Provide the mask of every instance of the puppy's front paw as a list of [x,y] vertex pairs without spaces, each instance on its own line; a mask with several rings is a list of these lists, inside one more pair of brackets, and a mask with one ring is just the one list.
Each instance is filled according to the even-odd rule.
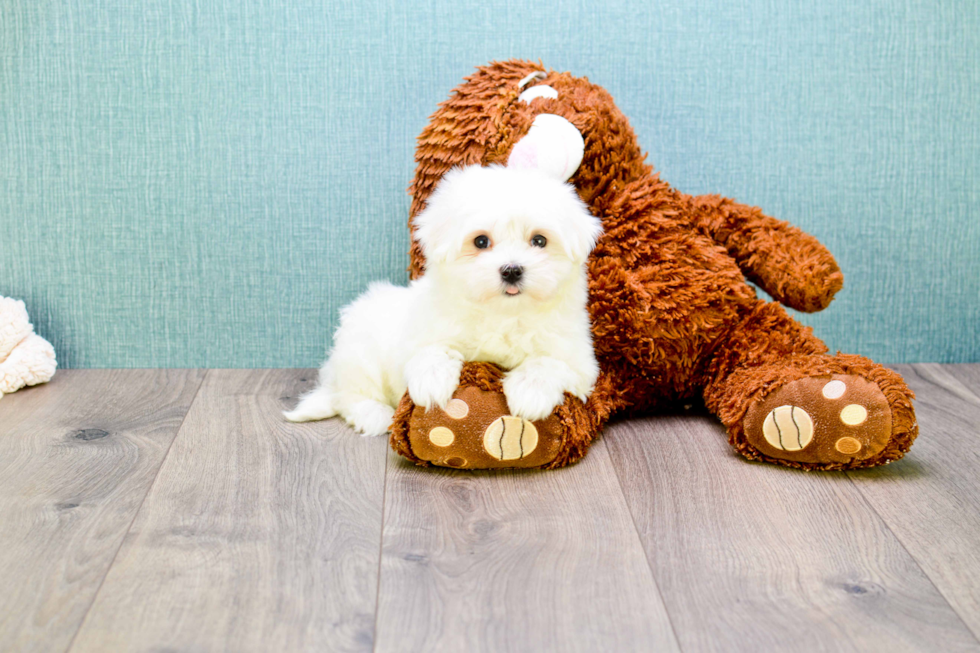
[[405,376],[410,397],[415,404],[427,410],[434,406],[445,408],[459,384],[459,379],[462,366],[462,355],[454,351],[429,347],[422,350],[409,361],[405,368]]
[[547,418],[557,406],[564,402],[564,390],[561,383],[552,376],[545,376],[533,368],[526,368],[520,367],[507,374],[503,381],[503,388],[509,409],[513,415],[532,421],[538,421]]

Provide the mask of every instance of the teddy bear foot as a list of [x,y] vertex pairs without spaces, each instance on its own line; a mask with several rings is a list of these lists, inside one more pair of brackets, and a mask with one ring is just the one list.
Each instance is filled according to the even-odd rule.
[[848,466],[873,457],[882,452],[889,443],[892,427],[892,416],[888,401],[878,385],[857,375],[834,374],[803,378],[784,385],[749,407],[743,423],[746,438],[759,452],[771,458],[802,463],[830,464]]
[[562,445],[561,424],[554,414],[539,422],[531,422],[509,414],[505,397],[500,392],[488,392],[472,386],[458,389],[445,409],[433,408],[427,411],[416,405],[407,432],[412,451],[419,460],[438,466],[468,469],[517,468],[541,467],[555,460]]
[[502,385],[504,371],[494,364],[466,362],[461,372],[459,386],[444,409],[434,408],[428,411],[413,403],[409,393],[405,393],[392,419],[390,443],[395,452],[421,465],[432,465],[463,469],[536,468],[553,469],[575,463],[584,456],[598,433],[599,423],[590,409],[578,399],[566,393],[565,400],[545,419],[531,422],[510,414]]

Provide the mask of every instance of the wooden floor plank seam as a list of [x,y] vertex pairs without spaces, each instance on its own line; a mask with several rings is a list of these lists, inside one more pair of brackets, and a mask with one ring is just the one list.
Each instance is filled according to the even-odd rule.
[[[635,536],[647,565],[652,581],[662,604],[663,604],[672,635],[678,649],[683,652],[684,648],[678,635],[671,609],[657,580],[655,569],[644,544],[642,536],[637,525],[633,507],[626,494],[623,484],[622,473],[615,457],[610,455],[610,462],[617,479],[617,485],[629,513]],[[602,434],[603,439],[608,436]]]
[[139,507],[135,510],[124,535],[121,539],[109,564],[106,568],[98,586],[92,596],[84,615],[80,621],[75,632],[64,651],[66,653],[70,652],[92,609],[117,558],[124,545],[126,538],[130,532],[146,500],[156,483],[162,468],[173,447],[174,443],[180,436],[188,415],[199,395],[211,370],[205,369],[193,397],[189,403],[186,410],[176,431],[160,461],[153,479],[148,485],[140,502]]
[[[680,645],[686,650],[754,650],[791,646],[796,650],[817,650],[840,644],[842,650],[865,650],[874,637],[880,645],[917,650],[935,636],[948,634],[962,650],[977,650],[974,636],[918,564],[886,529],[879,515],[866,509],[842,475],[806,474],[738,460],[720,436],[723,432],[707,414],[654,417],[614,425],[614,460],[622,463],[618,470],[636,525],[645,543],[671,623],[683,637]],[[782,563],[751,563],[751,553],[775,546],[782,554]],[[809,610],[812,618],[794,621],[773,597]],[[756,507],[766,505],[766,497],[787,498],[772,505],[774,512]],[[761,628],[750,627],[753,619],[768,625]],[[705,571],[705,563],[721,574]],[[798,637],[812,637],[804,646]],[[733,566],[750,576],[731,572]],[[820,508],[828,501],[837,508]],[[830,619],[825,626],[818,614]]]
[[[977,466],[969,456],[951,454],[949,449],[969,433],[958,430],[957,419],[976,424],[980,398],[972,384],[961,378],[980,366],[950,366],[928,363],[895,366],[917,393],[917,407],[921,424],[920,440],[909,454],[909,460],[890,469],[881,468],[848,472],[847,477],[864,501],[881,520],[957,617],[980,651],[980,621],[976,610],[980,597],[974,588],[978,577],[976,535],[969,525],[958,524],[958,508],[952,504],[952,497],[962,497],[966,503],[976,502],[975,482]],[[891,475],[897,483],[892,488],[881,482]],[[968,492],[961,494],[963,482],[968,483]],[[894,511],[896,505],[905,506],[904,510]]]
[[151,482],[156,478],[162,460],[202,383],[205,370],[66,370],[48,383],[5,398],[0,407],[0,422],[13,415],[14,429],[0,429],[0,574],[6,579],[5,592],[0,594],[0,649],[22,651],[64,651],[72,642],[127,532]]
[[376,596],[374,614],[374,630],[372,634],[372,643],[371,648],[372,652],[376,651],[377,646],[378,620],[382,578],[382,566],[385,537],[385,522],[387,505],[388,483],[388,467],[390,463],[390,453],[386,448],[385,453],[384,479],[382,493],[382,499],[380,533],[378,550]]
[[604,442],[599,441],[580,464],[556,471],[522,470],[463,471],[440,468],[421,469],[390,453],[388,472],[389,489],[385,509],[385,545],[382,558],[377,650],[476,651],[519,650],[679,650],[642,548],[617,481]]
[[[848,477],[852,484],[857,487],[862,497],[872,510],[881,517],[883,522],[892,533],[895,538],[909,554],[933,585],[938,593],[944,598],[969,632],[973,635],[980,648],[980,632],[961,612],[957,606],[958,602],[945,591],[941,583],[937,583],[935,578],[911,551],[902,537],[880,513],[853,477],[854,472],[848,472]],[[934,367],[937,372],[944,372],[944,367],[934,363],[919,363],[906,366],[916,372],[916,376],[941,391],[951,394],[949,389],[929,377],[929,370]],[[969,385],[961,381],[954,372],[950,372],[950,376],[957,381],[961,388],[967,392],[968,396],[964,397],[958,393],[954,396],[963,401],[968,401],[972,398],[973,402],[980,407],[980,393]]]
[[855,488],[863,503],[880,521],[883,526],[891,535],[935,590],[946,602],[949,606],[951,611],[956,615],[966,631],[970,632],[976,641],[978,647],[980,647],[980,636],[973,630],[947,594],[943,590],[929,571],[911,551],[901,536],[878,510],[865,494],[861,487],[852,476],[853,472],[846,472],[849,483]]
[[231,650],[240,651],[371,650],[376,617],[377,583],[369,576],[377,571],[383,486],[387,442],[359,438],[339,419],[299,425],[284,421],[280,412],[304,392],[314,376],[307,370],[213,370],[187,416],[187,420],[123,547],[75,641],[72,652],[117,650],[148,651]]

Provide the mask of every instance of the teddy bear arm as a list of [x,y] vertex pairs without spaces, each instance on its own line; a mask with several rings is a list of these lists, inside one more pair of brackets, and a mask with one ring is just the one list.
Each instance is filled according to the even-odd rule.
[[814,237],[794,226],[766,215],[755,207],[750,207],[716,195],[688,197],[691,214],[696,228],[726,248],[748,279],[760,287],[781,303],[803,312],[815,312],[826,308],[843,285],[843,276],[831,253]]

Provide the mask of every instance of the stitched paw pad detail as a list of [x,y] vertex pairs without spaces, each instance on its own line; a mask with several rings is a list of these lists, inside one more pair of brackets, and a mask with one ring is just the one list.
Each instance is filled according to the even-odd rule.
[[808,413],[801,408],[790,405],[782,405],[770,411],[763,423],[762,429],[765,439],[771,446],[784,451],[796,451],[804,449],[813,439],[813,423]]

